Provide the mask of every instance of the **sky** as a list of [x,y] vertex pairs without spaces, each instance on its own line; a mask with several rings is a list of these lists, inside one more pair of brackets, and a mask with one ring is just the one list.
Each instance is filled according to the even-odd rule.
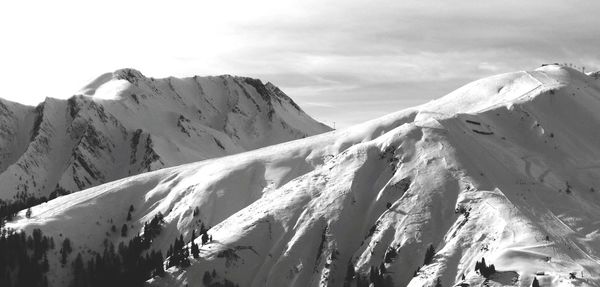
[[176,1],[114,1],[110,0],[96,1],[25,1],[0,1],[0,97],[33,105],[47,97],[68,98],[89,82],[103,73],[126,67],[138,69],[146,76],[155,77],[232,74],[259,78],[276,84],[311,115],[326,124],[342,128],[438,98],[471,81],[491,75],[519,70],[534,69],[544,63],[572,63],[589,71],[600,69],[600,1],[514,0],[448,0],[442,1],[420,0],[371,1],[329,0]]

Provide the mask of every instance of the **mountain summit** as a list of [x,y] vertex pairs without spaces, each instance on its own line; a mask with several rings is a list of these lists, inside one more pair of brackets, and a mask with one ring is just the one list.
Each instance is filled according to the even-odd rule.
[[229,76],[152,79],[133,69],[124,69],[102,75],[87,85],[76,95],[67,100],[48,98],[35,108],[0,100],[0,184],[3,188],[0,199],[36,197],[55,197],[128,176],[157,169],[241,152],[321,133],[332,129],[309,117],[293,101],[274,85],[250,78]]
[[[108,243],[117,245],[149,231],[145,224],[159,215],[162,230],[152,241],[150,249],[170,255],[166,258],[167,274],[149,279],[151,286],[367,286],[528,286],[534,281],[541,286],[600,286],[600,241],[598,222],[600,215],[600,168],[600,134],[596,130],[600,123],[600,81],[571,69],[557,66],[547,66],[533,71],[524,71],[500,75],[473,82],[440,99],[349,128],[261,149],[142,174],[95,187],[50,201],[31,209],[30,219],[23,211],[9,227],[30,231],[36,227],[54,238],[68,237],[86,261],[105,250]],[[69,280],[71,270],[50,265],[50,282],[58,286]],[[111,233],[111,224],[128,227],[129,233]],[[191,248],[193,256],[179,251]],[[129,208],[131,220],[124,219]]]

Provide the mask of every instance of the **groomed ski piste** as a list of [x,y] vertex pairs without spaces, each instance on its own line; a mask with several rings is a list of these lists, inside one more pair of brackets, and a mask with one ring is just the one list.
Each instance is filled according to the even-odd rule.
[[[136,175],[64,196],[32,208],[32,217],[27,219],[23,210],[7,227],[29,231],[37,228],[59,240],[68,236],[74,245],[70,260],[78,253],[87,258],[102,250],[105,239],[118,245],[141,231],[144,224],[159,212],[166,216],[162,231],[153,241],[152,248],[165,253],[174,239],[182,233],[187,244],[193,230],[198,232],[200,221],[208,226],[212,241],[200,247],[200,259],[190,258],[191,266],[186,268],[170,267],[164,277],[151,278],[147,283],[152,286],[203,286],[228,281],[241,286],[353,286],[377,273],[394,286],[489,286],[530,286],[535,277],[541,286],[600,286],[600,81],[570,68],[550,65],[535,70],[503,74],[473,82],[437,100],[349,128],[246,152]],[[51,286],[63,286],[71,276],[71,269],[58,264],[58,254],[52,253],[49,275]],[[486,278],[474,266],[483,259],[497,271]],[[112,224],[125,224],[131,226],[128,238],[109,231]],[[129,205],[135,206],[131,221],[126,220]],[[427,249],[434,249],[433,256],[426,258]]]

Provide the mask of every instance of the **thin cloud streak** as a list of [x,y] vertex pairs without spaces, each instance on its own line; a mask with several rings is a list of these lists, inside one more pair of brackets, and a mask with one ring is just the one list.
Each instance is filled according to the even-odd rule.
[[0,76],[4,89],[2,97],[32,103],[40,101],[46,96],[67,98],[89,80],[105,72],[124,67],[134,67],[153,77],[231,74],[257,77],[279,86],[317,119],[343,127],[364,121],[437,98],[475,79],[499,73],[534,68],[545,62],[569,62],[587,66],[588,71],[600,67],[597,49],[600,45],[600,18],[596,15],[600,5],[599,1],[478,1],[474,0],[424,1],[265,1],[225,1],[217,3],[202,1],[177,1],[166,3],[139,1],[105,1],[89,6],[76,1],[40,2],[40,10],[30,11],[30,5],[15,3],[0,3],[0,31],[5,44],[0,49]]

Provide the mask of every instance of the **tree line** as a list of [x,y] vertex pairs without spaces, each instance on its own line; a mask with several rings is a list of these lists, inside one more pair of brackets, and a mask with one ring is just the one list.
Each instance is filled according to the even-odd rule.
[[33,230],[32,235],[26,236],[24,232],[17,232],[13,230],[3,229],[0,235],[0,286],[14,287],[44,287],[48,286],[48,282],[46,274],[49,269],[49,264],[47,256],[47,251],[55,248],[53,238],[44,235],[40,229]]
[[150,250],[153,239],[160,234],[161,229],[164,222],[163,215],[159,212],[151,221],[144,224],[143,233],[135,236],[127,243],[121,242],[116,249],[113,243],[107,243],[102,254],[96,254],[86,262],[80,253],[73,262],[73,280],[71,286],[76,287],[126,286],[144,286],[144,282],[148,279],[155,276],[163,276],[165,271],[163,265],[164,259],[161,251]]

